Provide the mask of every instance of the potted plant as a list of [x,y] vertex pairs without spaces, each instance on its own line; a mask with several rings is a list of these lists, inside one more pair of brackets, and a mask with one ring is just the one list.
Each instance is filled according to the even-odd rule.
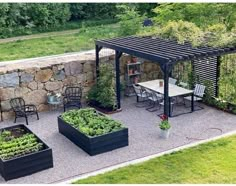
[[159,126],[161,130],[160,136],[165,139],[167,139],[169,136],[171,126],[168,120],[168,117],[167,116],[163,114],[164,115],[160,116],[161,121],[159,125]]
[[137,63],[137,59],[138,61],[137,57],[134,57],[133,55],[132,59],[132,63]]
[[99,76],[95,85],[89,90],[87,98],[89,105],[95,108],[100,111],[108,114],[117,111],[116,100],[116,95],[114,79],[114,74],[113,65],[111,64],[101,64],[99,68]]

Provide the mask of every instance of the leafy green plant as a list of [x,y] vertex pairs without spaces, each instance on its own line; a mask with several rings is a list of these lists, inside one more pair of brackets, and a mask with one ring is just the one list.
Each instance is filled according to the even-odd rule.
[[113,65],[111,64],[101,64],[99,68],[99,78],[98,76],[97,82],[90,90],[88,94],[88,100],[91,101],[97,101],[100,105],[101,106],[107,108],[111,108],[115,109],[116,105],[116,95],[115,91]]
[[30,133],[22,134],[21,136],[17,137],[13,135],[11,131],[7,130],[5,130],[1,132],[0,137],[0,158],[3,160],[7,160],[25,155],[30,153],[40,151],[42,148],[43,150],[43,144],[38,142],[38,141],[35,135]]
[[160,129],[163,130],[167,130],[171,128],[171,126],[166,115],[162,115],[161,117],[160,115],[161,121],[159,125]]
[[61,116],[63,120],[81,132],[90,137],[93,137],[102,135],[116,131],[120,130],[125,127],[120,123],[106,116],[98,114],[95,109],[91,108],[86,108],[88,109],[71,110],[64,113]]

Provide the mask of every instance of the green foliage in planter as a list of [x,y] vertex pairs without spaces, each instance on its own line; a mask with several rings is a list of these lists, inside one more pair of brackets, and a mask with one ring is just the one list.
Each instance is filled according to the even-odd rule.
[[81,132],[90,137],[93,137],[102,135],[120,130],[125,127],[120,123],[104,115],[101,115],[97,113],[95,109],[91,108],[86,108],[88,109],[71,110],[64,113],[61,116],[64,121],[68,123]]
[[113,110],[116,106],[116,95],[115,91],[113,66],[114,65],[106,63],[108,64],[101,64],[99,68],[99,78],[97,79],[97,83],[91,88],[88,94],[88,101],[97,101],[102,107],[109,108],[113,108]]
[[168,117],[165,115],[161,115],[163,116],[160,116],[161,121],[159,125],[160,129],[163,130],[167,130],[171,128],[171,126],[168,120]]
[[13,135],[12,135],[11,131],[5,130],[1,132],[0,137],[0,158],[3,160],[7,160],[18,157],[35,152],[37,152],[43,149],[43,144],[38,142],[38,141],[35,135],[27,133],[22,135],[23,136],[16,137]]
[[166,121],[162,121],[159,126],[160,126],[160,129],[163,130],[167,130],[171,128],[171,126],[168,120],[164,120]]

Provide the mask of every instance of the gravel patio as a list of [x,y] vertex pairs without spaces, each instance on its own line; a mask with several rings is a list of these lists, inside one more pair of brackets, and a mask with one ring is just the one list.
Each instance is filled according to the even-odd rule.
[[[112,114],[111,117],[121,121],[129,128],[129,146],[95,156],[90,156],[71,142],[65,137],[58,132],[57,121],[57,116],[63,111],[56,111],[40,113],[40,120],[38,121],[33,118],[29,120],[29,128],[52,148],[54,161],[54,168],[39,172],[32,175],[9,181],[7,183],[16,183],[20,184],[33,183],[56,183],[68,180],[83,174],[91,172],[121,163],[151,155],[194,142],[198,139],[205,139],[217,136],[231,131],[236,130],[236,116],[231,114],[226,113],[204,105],[205,109],[197,111],[191,114],[187,114],[172,118],[170,120],[172,127],[170,138],[166,140],[159,138],[159,128],[157,125],[159,118],[156,112],[149,112],[142,108],[135,108],[135,97],[131,98],[124,98],[122,101],[122,105],[123,111],[118,113]],[[0,122],[0,128],[13,125],[13,120],[8,121]],[[0,184],[6,183],[1,176],[0,178]],[[19,119],[17,124],[24,123],[24,120]]]

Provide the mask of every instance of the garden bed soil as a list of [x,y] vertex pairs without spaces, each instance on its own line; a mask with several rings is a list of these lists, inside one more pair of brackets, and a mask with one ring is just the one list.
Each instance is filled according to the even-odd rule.
[[66,122],[59,115],[58,120],[58,124],[59,132],[65,136],[82,149],[90,155],[92,156],[95,155],[110,151],[115,149],[123,147],[128,146],[128,128],[124,128],[118,131],[117,131],[99,136],[93,137],[89,137],[82,133]]
[[119,112],[123,111],[122,110],[121,108],[119,109],[114,109],[110,107],[108,108],[102,107],[99,103],[95,101],[92,101],[88,103],[89,106],[94,108],[99,111],[105,114],[111,114]]
[[[37,152],[35,152],[23,155],[19,157],[12,158],[8,160],[2,160],[0,157],[0,172],[2,176],[6,181],[35,173],[39,171],[47,169],[53,167],[53,164],[52,149],[47,146],[43,141],[34,134],[37,139],[38,142],[43,144],[43,149]],[[16,137],[20,137],[24,134],[28,133],[32,134],[34,133],[25,126],[25,125],[21,124],[19,125],[13,126],[0,129],[0,132],[4,130],[12,131],[11,132],[11,134]]]

